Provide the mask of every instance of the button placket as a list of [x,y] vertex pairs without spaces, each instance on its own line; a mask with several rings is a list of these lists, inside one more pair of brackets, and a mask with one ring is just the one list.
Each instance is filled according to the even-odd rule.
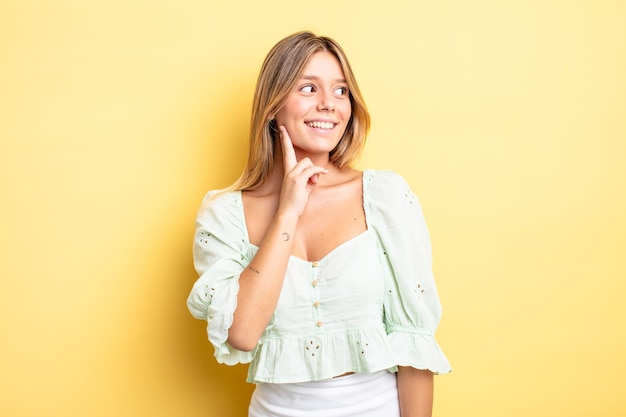
[[311,291],[313,312],[312,315],[315,325],[320,332],[324,324],[321,316],[319,306],[320,306],[319,295],[319,261],[315,261],[311,263],[311,279],[310,283],[311,287]]

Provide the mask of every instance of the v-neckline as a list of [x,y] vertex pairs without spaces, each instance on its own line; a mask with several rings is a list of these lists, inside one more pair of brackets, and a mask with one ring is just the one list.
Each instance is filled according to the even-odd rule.
[[[292,259],[309,264],[314,263],[322,263],[337,251],[353,242],[368,234],[370,229],[368,215],[366,196],[366,180],[367,170],[361,171],[361,183],[362,189],[361,193],[362,197],[362,202],[364,213],[366,229],[358,234],[340,243],[324,255],[319,260],[310,261],[294,255],[290,255],[290,259]],[[237,195],[243,229],[245,233],[245,241],[249,246],[257,250],[260,248],[250,241],[243,202],[243,192],[239,190],[236,191]]]
[[[290,255],[290,259],[296,260],[296,261],[308,264],[324,264],[328,258],[332,257],[336,252],[341,251],[344,247],[348,246],[364,237],[368,234],[369,230],[368,228],[360,233],[344,241],[332,249],[322,257],[318,260],[310,261],[300,257],[294,255]],[[256,245],[252,243],[247,240],[248,245],[256,250],[260,249]]]

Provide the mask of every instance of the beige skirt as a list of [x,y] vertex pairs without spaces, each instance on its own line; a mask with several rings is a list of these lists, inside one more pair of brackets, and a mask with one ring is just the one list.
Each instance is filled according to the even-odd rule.
[[259,383],[252,396],[248,417],[392,417],[400,417],[396,375],[387,371],[381,371],[370,374],[359,373],[326,380],[300,383],[276,384]]

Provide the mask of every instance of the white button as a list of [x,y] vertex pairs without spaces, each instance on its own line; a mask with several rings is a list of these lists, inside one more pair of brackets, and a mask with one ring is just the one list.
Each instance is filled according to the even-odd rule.
[[319,308],[320,303],[317,299],[313,304],[313,306],[317,308],[318,306]]
[[317,321],[316,324],[317,327],[321,327],[323,325],[322,321]]
[[311,285],[313,286],[317,286],[318,282],[319,281],[315,279],[311,281]]
[[317,266],[318,268],[319,263],[318,261],[314,261],[313,263],[312,261],[312,267],[316,268]]

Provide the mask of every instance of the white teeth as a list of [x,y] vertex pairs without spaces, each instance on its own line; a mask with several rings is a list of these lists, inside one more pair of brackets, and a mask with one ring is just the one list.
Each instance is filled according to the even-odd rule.
[[306,124],[310,127],[324,129],[330,129],[334,127],[334,123],[328,122],[313,121]]

